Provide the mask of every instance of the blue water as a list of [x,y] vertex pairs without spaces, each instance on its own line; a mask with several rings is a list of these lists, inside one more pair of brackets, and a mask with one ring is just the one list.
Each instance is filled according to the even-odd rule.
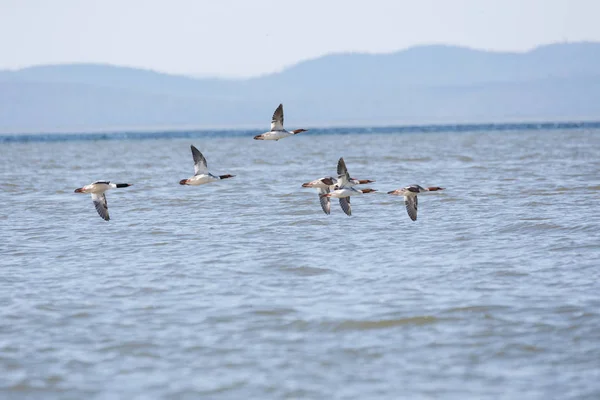
[[[10,135],[0,137],[0,399],[152,398],[437,399],[495,398],[510,399],[600,399],[600,127],[595,125],[519,124],[515,125],[314,130],[276,142],[252,141],[254,131],[212,132]],[[355,178],[375,179],[375,193],[352,198],[353,216],[347,217],[334,200],[331,215],[322,213],[316,191],[300,187],[302,183],[333,173],[341,155]],[[102,178],[135,186],[106,192],[112,221],[105,222],[97,215],[89,195],[73,193],[74,189]],[[236,174],[235,178],[199,187],[182,187],[177,182],[194,174],[189,146],[193,144],[203,152],[213,174]],[[413,183],[446,187],[445,191],[419,196],[419,220],[409,220],[402,200],[385,192]]]

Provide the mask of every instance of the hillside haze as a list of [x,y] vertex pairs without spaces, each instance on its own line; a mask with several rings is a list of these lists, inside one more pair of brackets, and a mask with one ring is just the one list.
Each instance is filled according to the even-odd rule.
[[98,64],[81,64],[37,66],[14,71],[0,71],[0,132],[33,132],[124,129],[213,128],[253,127],[259,129],[268,129],[272,111],[282,101],[286,111],[286,126],[290,128],[325,125],[367,125],[484,122],[600,119],[600,43],[566,43],[543,46],[526,53],[498,53],[451,46],[422,46],[388,54],[334,54],[299,63],[279,73],[244,80],[202,79],[158,73],[154,71]]

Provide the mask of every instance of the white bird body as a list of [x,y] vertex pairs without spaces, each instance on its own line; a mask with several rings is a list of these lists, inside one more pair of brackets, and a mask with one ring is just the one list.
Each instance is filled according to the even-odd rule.
[[294,135],[295,133],[285,130],[281,130],[279,131],[269,131],[255,137],[256,140],[275,140],[275,141]]
[[209,173],[210,174],[206,174],[196,175],[186,180],[186,185],[191,185],[193,186],[205,184],[213,182],[220,180],[220,178]]
[[211,174],[208,170],[207,163],[205,158],[202,154],[195,146],[191,145],[191,149],[193,157],[194,163],[194,167],[195,175],[190,178],[181,180],[180,183],[182,185],[188,185],[195,186],[199,185],[206,184],[224,179],[231,178],[235,175],[221,175],[219,176]]
[[352,187],[345,187],[337,189],[336,189],[330,192],[327,196],[327,197],[340,198],[345,198],[349,197],[353,195],[363,194],[364,193],[360,190],[356,189]]
[[283,124],[284,120],[283,107],[281,103],[275,111],[272,118],[270,131],[261,134],[254,137],[255,140],[274,140],[276,141],[308,130],[304,129],[298,129],[290,131],[286,130]]
[[81,188],[80,189],[79,193],[85,193],[100,194],[105,192],[106,191],[117,187],[115,183],[110,183],[110,181],[97,181],[93,183],[85,186]]
[[98,213],[104,220],[109,221],[110,219],[105,192],[110,189],[128,187],[132,184],[120,184],[110,183],[110,181],[97,181],[81,188],[75,189],[75,193],[84,193],[91,194],[92,200],[96,209]]

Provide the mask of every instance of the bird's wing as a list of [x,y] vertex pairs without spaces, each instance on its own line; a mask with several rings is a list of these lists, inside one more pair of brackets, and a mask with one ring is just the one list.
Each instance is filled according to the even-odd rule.
[[104,193],[99,194],[93,193],[92,192],[91,196],[95,207],[98,213],[104,220],[109,221],[110,219],[108,211],[107,201]]
[[338,179],[338,185],[340,188],[348,185],[350,178],[344,159],[343,160],[343,157],[339,159],[337,167]]
[[344,197],[346,198],[339,198],[339,202],[342,209],[348,216],[351,216],[351,211],[350,198],[348,197]]
[[191,149],[193,157],[194,163],[194,165],[195,175],[206,174],[208,173],[207,163],[205,158],[201,152],[195,147],[191,144]]
[[329,215],[330,213],[330,198],[323,195],[330,192],[329,188],[320,188],[319,191],[320,204],[324,212],[325,213]]
[[284,117],[283,108],[282,104],[280,104],[275,111],[272,118],[271,125],[271,131],[280,131],[284,130]]
[[417,196],[406,196],[404,197],[405,201],[406,209],[411,220],[416,221],[417,219],[417,215],[418,201]]

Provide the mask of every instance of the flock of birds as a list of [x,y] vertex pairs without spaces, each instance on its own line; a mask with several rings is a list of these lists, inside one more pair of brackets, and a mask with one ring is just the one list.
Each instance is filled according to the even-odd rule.
[[[302,187],[318,189],[320,203],[323,211],[329,215],[331,210],[330,198],[337,198],[342,209],[349,217],[352,213],[350,201],[351,196],[375,192],[377,191],[371,188],[357,189],[353,186],[375,182],[367,179],[361,180],[350,177],[344,159],[340,158],[337,165],[337,178],[330,176],[317,179],[303,184]],[[99,215],[106,221],[110,220],[105,192],[110,189],[128,187],[133,185],[126,183],[115,184],[108,181],[97,181],[83,187],[75,189],[75,193],[86,193],[91,194],[92,200]],[[208,171],[207,162],[202,153],[191,144],[191,148],[194,164],[194,176],[180,181],[180,185],[187,185],[196,186],[234,177],[234,175],[214,175]],[[421,193],[444,190],[440,187],[424,187],[414,184],[387,193],[392,195],[403,196],[408,214],[412,221],[417,221],[418,200],[417,195]],[[288,131],[283,127],[284,117],[282,104],[280,104],[275,111],[272,118],[270,131],[253,137],[257,140],[279,140],[308,130],[300,129]]]

